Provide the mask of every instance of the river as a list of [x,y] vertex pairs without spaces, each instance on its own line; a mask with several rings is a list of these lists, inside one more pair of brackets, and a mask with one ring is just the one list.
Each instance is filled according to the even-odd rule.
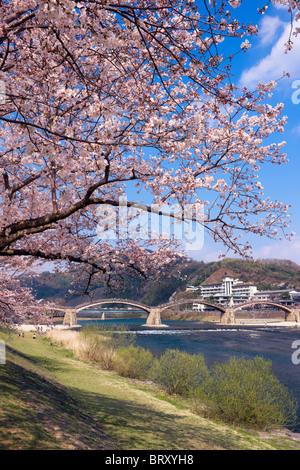
[[[272,361],[274,375],[292,392],[299,402],[299,425],[295,431],[300,432],[300,366],[292,358],[293,354],[297,357],[297,349],[300,350],[300,329],[296,328],[264,326],[221,326],[214,323],[191,321],[178,322],[174,321],[164,321],[168,328],[151,328],[143,326],[145,319],[117,319],[108,320],[78,320],[78,324],[84,325],[89,323],[103,326],[116,325],[125,325],[128,329],[136,334],[136,344],[150,350],[155,355],[160,355],[167,349],[179,349],[191,353],[202,353],[209,367],[214,363],[227,361],[232,356],[250,359],[259,356]],[[293,345],[294,341],[299,341],[299,345],[296,350]]]

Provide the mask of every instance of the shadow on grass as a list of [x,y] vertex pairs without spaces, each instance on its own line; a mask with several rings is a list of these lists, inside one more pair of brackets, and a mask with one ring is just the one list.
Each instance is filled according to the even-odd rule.
[[[146,393],[142,402],[130,395],[130,388],[126,392],[129,398],[119,398],[107,392],[97,393],[79,388],[68,388],[47,377],[40,374],[39,369],[35,372],[34,367],[42,366],[48,371],[64,370],[67,366],[56,359],[32,356],[8,348],[11,356],[5,367],[1,369],[0,385],[6,386],[5,401],[6,407],[1,428],[8,430],[2,448],[45,449],[86,449],[161,450],[229,449],[237,449],[245,447],[245,441],[233,431],[225,426],[223,432],[207,422],[182,412],[174,407],[170,412],[162,411],[162,403],[149,395],[149,403]],[[16,437],[16,429],[23,431],[16,445],[13,441],[11,429]],[[160,405],[160,409],[156,409],[156,404]]]
[[21,352],[7,345],[6,348],[7,353],[10,353],[17,357],[29,362],[35,366],[43,368],[50,372],[63,371],[67,369],[63,361],[57,360],[52,358],[48,358],[44,356],[40,356],[27,354]]
[[1,397],[3,416],[0,426],[2,436],[0,448],[5,449],[14,448],[29,449],[33,450],[38,449],[111,449],[112,445],[106,437],[100,423],[85,411],[68,392],[66,388],[39,375],[10,360],[0,370],[0,386],[5,385],[7,393]]
[[90,413],[99,419],[103,425],[107,426],[113,440],[118,443],[118,450],[193,450],[222,448],[227,449],[238,449],[241,438],[227,428],[219,432],[211,429],[209,425],[196,416],[191,420],[179,412],[169,413],[158,410],[152,405],[137,404],[133,401],[124,400],[78,389],[69,390],[77,401],[82,403],[88,408]]

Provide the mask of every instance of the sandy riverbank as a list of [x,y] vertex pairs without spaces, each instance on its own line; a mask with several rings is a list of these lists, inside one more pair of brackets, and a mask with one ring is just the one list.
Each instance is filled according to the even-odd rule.
[[296,322],[287,321],[273,320],[272,319],[264,320],[253,319],[252,321],[250,320],[237,320],[235,324],[235,325],[248,326],[268,326],[281,327],[300,328],[300,323]]
[[[259,320],[260,319],[246,320],[238,319],[235,324],[227,326],[246,326],[275,327],[279,327],[300,328],[300,323],[294,322],[285,321],[281,321],[277,319]],[[67,326],[69,325],[55,324],[50,325],[42,325],[28,324],[16,325],[15,328],[17,331],[32,332],[37,332],[44,333],[48,331],[53,329],[58,330],[77,329],[81,328],[81,325]],[[218,322],[213,322],[221,325],[226,326]],[[166,325],[161,325],[160,327],[166,327]],[[146,324],[141,326],[147,326]]]
[[15,325],[15,329],[18,331],[31,332],[37,332],[44,333],[48,331],[53,330],[76,329],[81,328],[81,325],[70,326],[66,325],[59,324],[49,325],[43,325],[37,324],[39,325],[31,324],[24,324],[20,325]]

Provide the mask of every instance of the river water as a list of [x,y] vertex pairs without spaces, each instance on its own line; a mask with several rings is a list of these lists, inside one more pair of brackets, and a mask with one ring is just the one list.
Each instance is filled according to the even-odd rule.
[[[300,359],[300,329],[296,328],[264,326],[242,326],[238,325],[222,326],[214,323],[190,321],[179,322],[173,321],[164,321],[168,328],[154,328],[144,327],[145,319],[119,319],[106,320],[79,320],[78,324],[84,325],[89,324],[95,324],[103,326],[116,325],[125,325],[128,331],[135,332],[136,338],[135,344],[150,350],[155,355],[160,355],[167,349],[177,349],[192,353],[201,353],[204,357],[207,365],[210,366],[214,363],[227,361],[232,356],[250,359],[259,356],[272,361],[274,375],[292,392],[299,402],[299,424],[295,431],[300,432],[300,365],[296,359]],[[299,341],[299,345],[295,348],[294,341]]]

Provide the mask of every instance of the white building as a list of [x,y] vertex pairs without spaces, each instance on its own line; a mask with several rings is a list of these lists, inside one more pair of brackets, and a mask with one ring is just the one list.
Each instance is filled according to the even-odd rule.
[[[295,302],[300,296],[299,292],[292,290],[280,290],[258,291],[257,286],[251,284],[247,284],[237,279],[230,277],[224,277],[221,284],[212,284],[200,286],[200,294],[203,300],[214,302],[226,306],[234,306],[253,300],[265,300],[282,301],[281,295],[288,292],[290,295],[290,301],[287,300],[286,303]],[[193,311],[202,311],[208,308],[201,304],[193,303]]]
[[290,302],[294,302],[298,300],[300,293],[294,290],[290,289],[291,290],[287,289],[283,290],[275,290],[257,291],[254,298],[257,300],[268,300],[277,301],[282,300],[282,295],[285,294],[289,294],[290,300]]
[[[246,302],[255,296],[257,291],[257,287],[253,285],[244,283],[238,279],[235,279],[231,277],[224,277],[221,284],[214,284],[204,285],[200,286],[200,293],[203,300],[210,301],[224,305],[235,305]],[[197,311],[201,311],[206,308],[201,304],[193,303],[193,310]]]

